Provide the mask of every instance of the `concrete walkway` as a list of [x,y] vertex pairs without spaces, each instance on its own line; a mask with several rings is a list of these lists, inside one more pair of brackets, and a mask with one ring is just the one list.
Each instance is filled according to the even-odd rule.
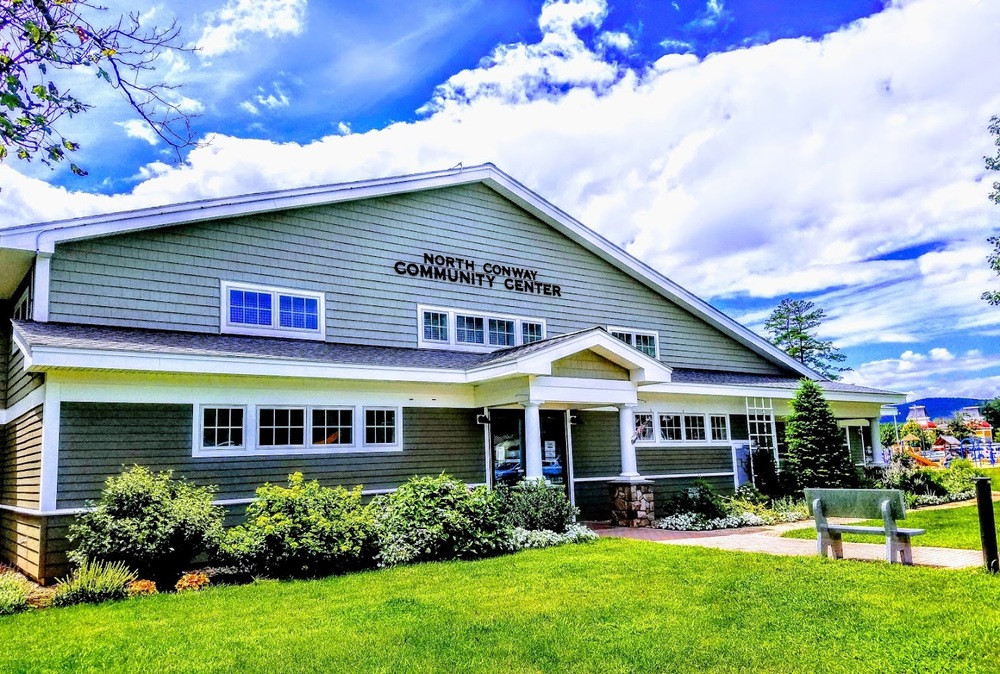
[[[791,556],[817,556],[816,540],[782,538],[781,534],[790,529],[812,527],[812,520],[802,522],[770,526],[697,532],[660,530],[651,528],[633,529],[592,522],[587,525],[601,536],[627,538],[676,545],[696,546],[728,550]],[[913,560],[915,565],[956,569],[981,566],[983,562],[982,551],[913,546]],[[858,560],[885,561],[885,544],[850,543],[844,542],[844,558]],[[860,520],[841,520],[846,522]]]

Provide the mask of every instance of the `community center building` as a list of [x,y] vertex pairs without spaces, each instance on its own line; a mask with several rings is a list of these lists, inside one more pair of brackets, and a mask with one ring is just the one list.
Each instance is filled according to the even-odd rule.
[[366,494],[388,493],[412,476],[450,473],[471,485],[496,485],[536,477],[562,486],[586,519],[642,518],[654,503],[702,478],[724,491],[746,479],[744,460],[751,443],[780,450],[783,417],[801,378],[818,380],[841,421],[857,461],[880,456],[878,424],[881,404],[903,402],[899,394],[828,381],[586,227],[488,163],[463,169],[202,201],[0,230],[0,458],[0,548],[4,557],[35,578],[48,579],[66,573],[67,527],[123,466],[139,464],[218,489],[219,503],[239,510],[265,481],[281,483],[295,470],[326,485],[362,485]]

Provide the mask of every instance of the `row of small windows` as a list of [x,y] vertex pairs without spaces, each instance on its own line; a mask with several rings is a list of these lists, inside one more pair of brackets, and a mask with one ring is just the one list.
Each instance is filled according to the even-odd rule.
[[636,442],[678,442],[682,441],[693,442],[728,442],[730,438],[727,415],[719,415],[664,413],[641,412],[634,415]]
[[[355,446],[355,407],[257,407],[256,412],[256,447],[262,449],[278,448],[327,449],[350,447]],[[242,406],[225,407],[207,406],[202,408],[202,448],[210,450],[246,450],[247,408]],[[397,445],[398,437],[398,421],[397,408],[363,408],[363,445],[372,447]]]
[[426,308],[421,307],[418,312],[420,317],[421,343],[426,346],[497,347],[508,347],[528,344],[545,339],[545,326],[544,321],[524,318],[483,314],[446,309]]
[[657,332],[643,331],[628,330],[617,328],[608,328],[611,335],[653,358],[658,358]]

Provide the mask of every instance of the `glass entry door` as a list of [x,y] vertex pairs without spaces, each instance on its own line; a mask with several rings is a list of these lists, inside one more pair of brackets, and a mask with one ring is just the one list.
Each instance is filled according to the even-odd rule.
[[[494,486],[513,485],[523,480],[525,476],[524,445],[524,410],[495,409],[490,411],[491,453]],[[566,411],[541,410],[540,415],[540,430],[542,453],[542,466],[544,479],[554,485],[568,486],[568,474],[566,456]]]
[[566,457],[566,412],[559,410],[555,411],[541,410],[540,417],[543,476],[550,484],[566,486],[568,482],[568,475]]
[[490,411],[490,424],[492,453],[493,486],[513,485],[523,480],[525,474],[524,467],[524,410],[506,410],[496,409]]

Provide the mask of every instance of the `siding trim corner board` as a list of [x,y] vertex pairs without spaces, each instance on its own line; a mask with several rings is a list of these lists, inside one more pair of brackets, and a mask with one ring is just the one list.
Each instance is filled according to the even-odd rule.
[[[530,479],[560,484],[588,520],[610,517],[609,481],[648,484],[655,498],[667,498],[699,478],[728,491],[741,483],[741,458],[754,441],[780,445],[780,421],[801,378],[820,379],[815,373],[606,240],[490,164],[477,167],[217,199],[0,230],[0,269],[17,269],[0,281],[0,555],[43,582],[67,570],[68,525],[124,466],[139,464],[218,488],[217,501],[235,518],[263,482],[281,482],[296,470],[327,485],[362,486],[364,495],[389,494],[412,476],[448,473],[469,485],[495,485]],[[820,380],[839,418],[867,423],[876,459],[881,404],[903,402],[901,394]]]

